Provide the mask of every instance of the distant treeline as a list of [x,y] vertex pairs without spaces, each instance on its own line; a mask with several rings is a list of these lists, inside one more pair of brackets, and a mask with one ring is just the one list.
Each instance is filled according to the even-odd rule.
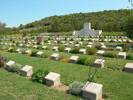
[[88,13],[79,13],[67,15],[61,16],[53,16],[45,18],[39,21],[37,21],[24,25],[21,24],[19,27],[19,30],[21,30],[29,32],[61,32],[69,32],[75,30],[81,30],[79,29],[83,28],[83,24],[87,22],[91,22],[92,24],[92,28],[97,29],[104,30],[102,31],[109,32],[118,32],[123,31],[124,27],[124,25],[126,22],[127,18],[130,14],[130,10],[111,10],[109,11],[96,12]]

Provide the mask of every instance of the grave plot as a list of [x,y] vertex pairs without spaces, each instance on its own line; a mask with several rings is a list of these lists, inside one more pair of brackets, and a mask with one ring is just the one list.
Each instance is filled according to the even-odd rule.
[[124,71],[131,73],[133,73],[133,63],[127,63],[124,68]]
[[[79,43],[79,50],[77,54],[75,54],[75,57],[72,57],[73,55],[74,54],[61,52],[55,53],[54,51],[50,50],[43,50],[38,47],[36,48],[27,47],[25,43],[23,48],[28,48],[32,50],[32,52],[35,50],[37,50],[36,55],[40,55],[40,51],[42,51],[47,54],[47,52],[50,52],[52,55],[48,57],[52,58],[52,56],[54,60],[59,60],[57,61],[53,61],[49,59],[45,58],[33,57],[33,58],[29,56],[13,53],[14,54],[7,53],[10,55],[12,55],[24,57],[25,61],[13,58],[14,61],[18,61],[30,65],[32,65],[35,69],[36,71],[38,68],[45,69],[45,70],[49,68],[50,72],[55,72],[54,76],[55,76],[55,80],[49,77],[50,80],[51,81],[46,83],[52,83],[52,86],[55,87],[60,90],[61,86],[62,85],[53,85],[57,83],[61,84],[60,83],[60,78],[56,76],[61,75],[62,77],[62,81],[65,85],[64,84],[65,89],[62,90],[64,90],[68,89],[68,84],[75,80],[78,80],[82,82],[86,82],[88,78],[87,75],[88,77],[89,68],[95,68],[89,65],[91,65],[91,60],[95,57],[94,65],[93,63],[92,63],[95,67],[102,68],[104,69],[97,69],[100,71],[100,75],[102,76],[98,76],[98,80],[96,80],[95,86],[92,81],[92,83],[94,85],[91,85],[90,86],[91,82],[88,84],[87,85],[88,81],[82,90],[82,97],[88,99],[88,98],[93,100],[101,99],[103,93],[103,100],[104,98],[106,99],[104,96],[106,95],[107,99],[113,99],[118,97],[121,99],[123,98],[118,96],[121,95],[125,95],[122,97],[128,98],[129,94],[124,94],[116,92],[119,90],[114,87],[112,87],[111,80],[108,81],[110,82],[105,81],[108,79],[111,79],[114,81],[120,80],[119,86],[123,86],[123,83],[127,83],[128,82],[125,80],[122,82],[119,76],[123,75],[122,76],[128,79],[130,77],[131,80],[132,78],[133,77],[127,74],[129,73],[121,72],[124,65],[125,65],[124,71],[129,71],[132,61],[126,60],[123,56],[123,59],[119,59],[118,54],[116,58],[104,58],[104,56],[102,58],[104,59],[99,58],[100,56],[95,54],[91,55],[85,54],[82,49],[83,54],[80,53],[80,49],[84,48],[85,50],[88,43],[88,42],[80,41],[79,40],[82,40],[79,38],[72,40],[76,40],[76,41],[73,41],[73,45],[69,47],[72,48],[77,44],[77,41],[78,39]],[[81,63],[84,65],[74,64],[65,63],[60,62],[60,58],[62,54],[64,55],[69,55],[73,63],[77,63],[78,61],[81,56],[85,56],[86,57]],[[28,68],[23,68],[26,70],[23,70],[25,74],[25,76],[29,76],[33,74],[30,73],[32,72],[31,69],[27,67]],[[100,45],[105,46],[106,46],[106,48],[102,48],[105,53],[106,53],[106,49],[108,52],[110,48],[109,48],[108,44],[105,43]],[[56,43],[48,46],[51,48],[55,46],[56,47],[57,47],[62,44],[61,41],[60,43]],[[102,94],[102,86],[105,87],[105,90]],[[98,40],[97,38],[95,38],[91,40],[95,41],[99,41]],[[44,45],[36,45],[41,47],[46,44],[40,43]],[[116,50],[116,46],[114,46],[114,48],[110,50]],[[110,96],[111,92],[112,93],[114,97]],[[9,43],[5,45],[7,46],[11,44]],[[49,72],[48,76],[52,76]],[[122,91],[124,91],[124,89],[119,89]],[[118,40],[119,44],[120,43],[122,42]],[[53,43],[53,40],[51,40],[51,43]],[[97,48],[99,52],[98,45],[97,47]],[[116,91],[112,91],[115,89],[116,89]],[[132,92],[133,91],[129,89],[129,91],[131,91]],[[111,53],[114,52],[116,51],[112,51]],[[109,39],[106,41],[110,41]],[[64,42],[62,43],[66,43],[68,42]],[[64,57],[65,58],[67,56],[64,56]],[[124,64],[128,63],[127,65]],[[111,74],[108,76],[106,75]],[[116,77],[114,76],[119,75]],[[93,42],[94,45],[95,42]],[[122,52],[124,50],[123,48]],[[104,53],[103,54],[100,55],[104,55]],[[32,58],[33,62],[31,60]],[[132,84],[130,83],[128,83],[128,84]],[[65,47],[64,50],[65,52]],[[126,56],[127,58],[127,53]],[[117,63],[119,62],[120,64]],[[68,70],[69,67],[69,72]],[[97,84],[100,83],[102,84]],[[110,90],[107,89],[109,88]],[[80,76],[79,74],[80,72]]]
[[104,85],[90,82],[87,82],[82,89],[82,97],[88,100],[102,100],[102,90],[103,86]]

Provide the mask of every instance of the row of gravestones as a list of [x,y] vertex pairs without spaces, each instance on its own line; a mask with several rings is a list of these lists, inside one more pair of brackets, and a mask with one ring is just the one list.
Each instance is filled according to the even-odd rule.
[[[49,40],[56,40],[59,41],[57,40],[61,41],[62,40],[67,41],[71,41],[69,40],[74,41],[89,41],[87,40],[94,41],[98,41],[111,42],[133,42],[132,40],[126,37],[122,36],[113,37],[111,36],[107,36],[101,39],[99,38],[73,38],[75,37],[68,38],[66,39],[62,37],[63,38],[59,37],[59,38],[54,37],[50,37]],[[35,39],[36,41],[41,42],[45,39],[42,39],[45,37],[39,37]],[[25,38],[20,40],[24,41],[22,42],[27,42],[27,41],[32,39],[27,38],[25,41]],[[10,40],[9,38],[8,40]],[[4,40],[4,39],[3,38],[3,40]],[[7,39],[6,38],[6,40],[7,40]],[[33,39],[33,41],[34,41],[34,40]]]
[[[122,59],[126,59],[127,55],[126,52],[119,52],[117,55],[117,57]],[[87,52],[88,51],[84,48],[80,48],[82,49],[79,49],[79,53],[86,54]],[[97,53],[98,55],[102,55],[106,52],[103,50],[98,50]],[[69,53],[72,49],[68,47],[67,46],[64,50],[64,51]],[[51,49],[54,51],[59,51],[58,48],[59,50],[58,46],[55,46]],[[115,48],[120,51],[124,50],[121,48],[123,47],[118,46]],[[39,46],[37,45],[33,45],[33,48],[37,48]],[[104,49],[107,47],[104,45],[103,45],[100,47]],[[46,49],[48,47],[46,46],[42,46],[43,49]],[[8,50],[10,51],[12,49],[11,46]],[[25,45],[20,45],[22,44],[18,45],[21,46],[21,47]],[[31,46],[29,45],[28,45],[29,47]],[[90,46],[91,48],[91,45]],[[19,50],[18,49],[18,51],[19,51]]]
[[[35,45],[31,43],[29,44],[24,44],[20,43],[20,45],[19,43],[18,46],[22,47],[26,46],[24,47],[31,47],[38,48],[39,45]],[[13,43],[5,43],[1,42],[0,44],[3,45],[16,46],[17,44]],[[89,48],[93,47],[94,43],[92,42],[88,42],[88,45],[84,45],[84,47],[88,47]],[[107,46],[103,43],[98,44],[102,47],[99,48],[104,49],[109,49],[109,47],[105,47]],[[69,46],[73,46],[74,42],[70,41],[69,43],[63,44],[65,47]],[[116,48],[112,47],[115,49],[121,51],[123,51],[123,48],[120,46],[116,46]],[[79,43],[74,45],[74,47],[79,47],[83,45],[82,41],[81,43],[80,41]],[[42,49],[46,49],[47,47],[48,46],[40,45],[44,48]],[[48,42],[49,45],[52,45],[50,44],[54,45],[50,42]],[[52,49],[56,48],[58,47],[55,47]]]
[[8,37],[4,37],[0,39],[2,40],[3,38],[4,40],[17,39],[27,39],[25,38],[30,39],[34,38],[37,39],[41,37],[42,38],[47,38],[61,40],[71,40],[69,39],[81,40],[81,39],[85,40],[93,38],[111,38],[116,39],[114,38],[118,39],[119,38],[124,39],[128,39],[128,37],[126,36],[103,36],[89,37],[80,37],[66,36],[57,36],[59,37],[55,36],[36,36],[32,37],[34,36],[30,37],[25,36],[27,37],[13,37],[15,36],[11,37],[12,36]]
[[[117,55],[118,58],[126,59],[127,55],[127,53],[125,52],[119,52]],[[88,53],[86,52],[88,51],[84,48],[80,48],[82,49],[79,49],[79,53],[84,54]],[[103,50],[98,50],[97,53],[98,55],[102,55],[106,52]],[[66,47],[64,50],[64,51],[69,53],[72,49],[73,48]],[[51,49],[54,51],[59,51],[59,50],[58,46],[55,46]],[[116,50],[123,51],[123,48],[119,46],[118,47],[117,45]],[[106,49],[106,47],[103,43],[101,47],[102,49]],[[33,45],[33,48],[37,48],[39,46],[37,45]],[[42,46],[42,49],[47,49],[47,46]],[[91,48],[93,46],[91,45],[86,46]],[[23,46],[25,45],[21,45],[21,44],[18,46]],[[30,47],[30,45],[26,46],[28,45],[25,46]],[[10,47],[9,49],[11,49]],[[76,45],[76,47],[77,47],[77,46]]]
[[[105,60],[101,59],[96,59],[94,62],[93,66],[99,68],[103,68],[105,63]],[[132,73],[133,71],[133,63],[127,63],[124,68],[125,71],[130,72]],[[54,53],[49,57],[52,59],[57,61],[60,60],[61,57],[59,53]],[[70,57],[69,60],[70,63],[77,63],[79,59],[79,56],[74,56],[74,55]],[[118,55],[119,58],[126,59],[126,52],[119,52]],[[32,54],[32,50],[28,49],[25,51],[28,55]],[[38,51],[36,55],[40,56],[44,54],[44,52],[42,51]],[[21,51],[21,49],[20,49],[15,50],[19,53],[23,53]],[[103,51],[98,51],[99,54],[103,54],[105,52]]]
[[[84,99],[91,100],[100,100],[102,99],[102,95],[103,85],[101,84],[90,82],[86,82],[86,85],[85,83],[81,90],[82,92],[82,96]],[[62,84],[60,80],[61,75],[58,73],[53,72],[49,72],[44,78],[45,82],[45,84],[51,87],[51,86],[54,87],[60,87],[61,83]],[[25,65],[25,66],[21,68],[19,72],[20,74],[21,75],[29,78],[30,77],[31,79],[33,72],[33,67],[28,65]],[[11,60],[6,63],[4,68],[9,71],[16,62]]]

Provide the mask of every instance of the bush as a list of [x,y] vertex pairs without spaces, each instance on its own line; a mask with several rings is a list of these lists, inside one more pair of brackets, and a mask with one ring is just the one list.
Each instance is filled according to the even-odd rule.
[[102,55],[105,57],[116,58],[117,56],[117,54],[112,52],[106,52]]
[[40,45],[36,48],[38,49],[42,49],[42,46]]
[[39,57],[44,58],[48,58],[50,56],[48,54],[44,53]]
[[33,50],[31,56],[37,56],[37,50]]
[[68,63],[69,62],[69,58],[65,57],[60,60],[60,61],[64,63]]
[[44,71],[39,69],[39,70],[36,71],[32,76],[32,81],[34,82],[43,83],[44,81],[44,77],[49,73],[48,70]]
[[70,53],[78,54],[79,52],[79,48],[75,48],[71,50]]
[[80,57],[77,63],[80,64],[84,65],[87,58],[88,57]]
[[61,45],[59,47],[59,51],[62,52],[63,52],[65,47]]
[[74,95],[80,95],[81,93],[81,89],[83,88],[84,84],[77,81],[74,82],[69,85],[69,93],[73,94]]
[[19,72],[22,67],[22,65],[17,63],[13,64],[9,69],[8,67],[8,71],[12,72],[19,73]]
[[128,54],[127,57],[128,60],[133,60],[133,54]]
[[93,47],[94,48],[88,48],[87,50],[87,54],[92,55],[96,54],[97,50],[97,49]]
[[88,65],[86,66],[90,65],[90,67],[93,63],[95,59],[96,58],[87,58],[84,63],[84,65]]

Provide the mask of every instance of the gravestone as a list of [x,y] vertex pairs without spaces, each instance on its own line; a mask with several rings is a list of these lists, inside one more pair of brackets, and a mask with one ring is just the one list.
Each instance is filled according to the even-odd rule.
[[69,62],[72,63],[77,63],[78,59],[79,61],[79,56],[71,56]]
[[49,74],[45,76],[45,81],[46,85],[51,86],[59,86],[61,84],[60,81],[60,74],[52,72],[49,73]]
[[94,67],[101,68],[105,67],[104,66],[105,60],[101,59],[96,59],[94,62]]
[[87,82],[82,89],[82,97],[86,100],[102,100],[102,91],[103,85],[101,84],[91,82]]
[[124,68],[124,71],[131,73],[133,73],[133,63],[127,63]]
[[51,55],[51,59],[54,60],[59,60],[60,59],[60,55],[58,53],[54,53]]
[[117,56],[118,56],[118,58],[122,59],[126,59],[126,52],[119,52]]
[[20,70],[20,74],[23,76],[27,77],[31,77],[33,73],[32,66],[26,65]]

